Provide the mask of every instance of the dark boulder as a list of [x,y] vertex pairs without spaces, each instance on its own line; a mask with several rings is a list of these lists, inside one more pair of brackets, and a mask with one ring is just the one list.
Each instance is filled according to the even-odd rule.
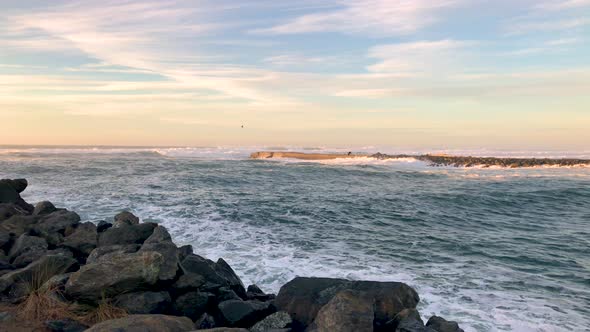
[[420,316],[418,310],[414,309],[404,309],[399,313],[391,320],[385,324],[384,329],[386,331],[397,331],[398,329],[402,330],[405,329],[420,328],[424,329],[424,323]]
[[24,210],[24,209],[13,203],[0,203],[0,222],[6,220],[15,215],[27,215],[28,211]]
[[134,253],[138,251],[141,245],[138,244],[130,244],[126,245],[116,245],[102,246],[95,249],[91,252],[87,258],[86,263],[94,263],[100,260],[104,259],[108,260],[110,256],[117,256],[121,254]]
[[15,270],[1,276],[0,277],[0,294],[13,286],[17,283],[26,282],[31,282],[35,277],[37,282],[41,281],[39,279],[47,280],[56,275],[63,274],[77,268],[77,261],[69,257],[54,255],[47,255],[23,268]]
[[18,268],[23,267],[37,260],[46,254],[48,248],[48,244],[45,239],[38,237],[22,234],[15,242],[9,252],[9,257],[13,265]]
[[214,294],[203,292],[189,292],[182,295],[175,299],[173,303],[173,312],[177,314],[177,315],[186,316],[192,319],[192,320],[196,320],[204,314],[211,306],[215,298]]
[[257,322],[265,318],[276,311],[270,302],[249,301],[235,300],[230,300],[219,303],[218,307],[221,317],[225,324],[231,327],[241,327],[248,328],[252,326]]
[[464,332],[464,330],[460,328],[457,322],[452,321],[448,321],[441,317],[436,316],[432,316],[428,321],[425,326],[428,327],[438,332]]
[[140,219],[130,212],[126,211],[123,211],[115,216],[114,218],[113,227],[117,228],[125,225],[129,226],[130,225],[135,225],[139,224]]
[[39,217],[39,221],[34,225],[32,227],[32,231],[37,235],[45,238],[50,245],[57,246],[61,244],[68,228],[74,228],[80,223],[80,216],[74,212],[66,210],[58,210],[56,211]]
[[185,245],[178,248],[178,250],[179,260],[181,261],[185,259],[188,256],[192,254],[193,254],[193,247],[190,245]]
[[170,288],[177,294],[185,293],[185,292],[198,290],[204,286],[206,282],[204,277],[202,275],[194,273],[186,273],[188,274],[181,275],[175,283]]
[[141,223],[143,224],[131,225],[122,225],[118,227],[112,227],[99,234],[99,247],[113,245],[138,244],[143,244],[144,241],[152,235],[153,231],[157,226],[157,224],[151,223]]
[[185,280],[196,281],[204,279],[205,283],[200,288],[211,290],[216,290],[221,287],[227,286],[237,293],[240,297],[245,298],[245,290],[241,281],[227,263],[221,259],[217,263],[194,254],[186,257],[181,263],[181,268],[184,275],[186,275]]
[[48,201],[43,201],[36,204],[33,213],[33,215],[44,215],[52,213],[56,211],[57,210],[55,206],[52,203]]
[[92,303],[96,303],[104,297],[109,298],[126,293],[139,291],[147,289],[154,285],[158,280],[158,276],[163,263],[163,257],[159,253],[153,252],[146,252],[144,253],[125,254],[113,255],[107,260],[102,260],[82,266],[79,271],[73,273],[67,283],[65,289],[65,294],[70,298],[83,302]]
[[4,234],[3,237],[7,235],[17,237],[23,234],[28,232],[38,221],[38,217],[32,216],[18,215],[14,215],[9,218],[5,220],[0,223],[0,234]]
[[210,329],[215,328],[216,326],[215,318],[205,312],[200,318],[195,321],[195,326],[197,330]]
[[100,233],[104,232],[105,231],[113,226],[112,223],[107,222],[103,220],[102,220],[98,222],[97,227],[97,232]]
[[242,298],[237,295],[233,290],[228,287],[222,287],[218,289],[217,294],[217,298],[219,302],[230,300],[242,300]]
[[295,325],[299,328],[304,328],[312,323],[321,307],[325,305],[339,292],[345,289],[361,291],[369,298],[373,298],[374,306],[374,325],[377,330],[386,323],[395,317],[397,313],[407,308],[415,308],[419,301],[418,295],[414,289],[402,283],[392,282],[352,281],[341,279],[319,278],[307,278],[297,277],[283,286],[276,298],[275,303],[278,309],[288,312],[294,320]]
[[151,236],[147,239],[146,239],[139,252],[147,252],[152,251],[160,253],[163,257],[164,261],[160,271],[159,280],[164,282],[171,281],[176,277],[179,266],[178,251],[169,234],[163,226],[157,226],[154,230]]
[[256,285],[249,285],[247,289],[246,294],[247,299],[263,301],[263,302],[266,301],[271,300],[275,298],[275,294],[266,294]]
[[78,225],[73,232],[73,233],[64,238],[63,246],[70,249],[80,257],[86,258],[97,246],[98,238],[96,225],[90,222],[86,222]]
[[340,291],[325,305],[320,309],[312,325],[312,330],[320,332],[328,331],[333,332],[346,332],[350,331],[361,332],[373,332],[374,310],[374,299],[366,293],[361,291],[345,289]]
[[292,322],[292,320],[289,314],[283,311],[279,311],[268,316],[262,320],[258,322],[250,328],[250,332],[265,332],[287,328],[289,328]]
[[4,179],[0,181],[0,203],[12,203],[24,210],[29,214],[33,211],[34,207],[26,202],[21,198],[19,194],[25,189],[27,185],[27,181],[23,179],[14,180]]
[[116,306],[126,310],[129,314],[161,314],[166,312],[171,303],[171,298],[168,292],[163,291],[161,292],[138,292],[122,294],[115,297],[113,303]]
[[77,321],[70,319],[61,319],[59,320],[49,320],[44,322],[45,327],[52,332],[81,332],[86,330],[89,327]]
[[26,189],[28,185],[28,181],[25,179],[4,179],[0,180],[0,185],[8,185],[12,187],[16,192],[20,194],[21,193]]
[[102,322],[91,327],[85,332],[185,332],[194,330],[193,322],[188,317],[181,317],[162,315],[131,315],[126,317]]

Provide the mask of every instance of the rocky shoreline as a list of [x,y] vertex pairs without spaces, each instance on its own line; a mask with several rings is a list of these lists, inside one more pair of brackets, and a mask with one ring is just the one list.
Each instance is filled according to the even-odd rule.
[[436,316],[430,317],[425,324],[416,308],[420,300],[417,292],[406,284],[395,282],[355,281],[339,279],[297,277],[281,287],[277,295],[267,294],[255,285],[245,286],[227,262],[220,258],[215,262],[198,255],[198,248],[175,245],[165,227],[141,221],[130,212],[121,212],[108,222],[83,222],[75,212],[57,208],[49,202],[40,202],[34,206],[24,201],[19,194],[29,185],[25,179],[0,180],[0,331],[124,332],[147,331],[161,332],[216,331],[286,332],[291,331],[340,332],[388,331],[395,332],[461,332],[458,324]]
[[567,158],[563,159],[537,158],[511,158],[460,156],[441,155],[429,154],[418,155],[402,154],[391,155],[379,153],[371,154],[331,154],[327,153],[323,154],[292,152],[279,152],[265,151],[252,153],[250,158],[255,159],[284,158],[290,158],[304,160],[326,160],[341,159],[364,158],[372,158],[381,160],[394,159],[405,159],[410,158],[425,162],[431,166],[473,167],[496,167],[513,168],[536,167],[563,167],[590,166],[590,160],[586,159]]

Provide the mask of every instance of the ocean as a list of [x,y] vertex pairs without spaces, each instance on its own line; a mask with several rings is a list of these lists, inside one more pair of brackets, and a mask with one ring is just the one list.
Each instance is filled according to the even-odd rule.
[[[28,178],[29,186],[22,196],[29,202],[48,200],[79,213],[84,221],[110,220],[119,210],[128,209],[145,221],[157,222],[167,227],[178,245],[192,244],[197,254],[213,259],[225,258],[246,284],[255,283],[267,292],[278,292],[280,286],[296,276],[315,276],[384,281],[403,281],[416,288],[421,297],[420,312],[425,319],[434,314],[457,321],[465,331],[587,331],[590,326],[590,167],[517,169],[432,167],[412,159],[388,160],[359,159],[306,162],[290,160],[252,160],[247,157],[253,151],[286,149],[310,152],[345,152],[424,153],[373,147],[340,149],[287,147],[210,148],[2,147],[0,151],[0,178]],[[590,158],[590,151],[451,151],[438,152],[487,156],[564,157]]]

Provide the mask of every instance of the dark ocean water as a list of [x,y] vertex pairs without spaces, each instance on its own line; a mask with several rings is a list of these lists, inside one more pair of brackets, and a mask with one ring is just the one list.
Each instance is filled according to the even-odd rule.
[[424,317],[437,314],[456,321],[467,331],[587,331],[590,324],[590,168],[483,169],[433,168],[412,160],[381,161],[366,159],[353,161],[311,162],[248,160],[250,149],[6,149],[0,149],[0,178],[26,177],[31,184],[23,196],[30,202],[48,200],[78,212],[84,220],[109,220],[120,210],[129,209],[146,221],[155,221],[167,226],[178,244],[193,244],[196,253],[212,259],[224,257],[247,283],[256,283],[267,291],[275,291],[294,276],[321,276],[405,282],[416,288],[422,298],[420,309]]

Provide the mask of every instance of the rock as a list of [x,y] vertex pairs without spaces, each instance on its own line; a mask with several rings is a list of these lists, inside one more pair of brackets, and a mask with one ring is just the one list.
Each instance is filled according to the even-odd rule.
[[65,293],[69,298],[73,298],[81,302],[96,303],[104,297],[109,298],[122,294],[142,290],[148,288],[156,283],[163,263],[163,257],[159,253],[153,252],[147,252],[143,253],[125,254],[112,255],[109,260],[102,260],[82,266],[79,271],[72,274],[65,287]]
[[74,320],[65,318],[67,319],[53,320],[49,320],[44,323],[48,330],[52,332],[81,332],[87,330],[88,326]]
[[[11,234],[16,237],[28,232],[38,221],[38,218],[34,216],[14,215],[9,218],[5,220],[0,223],[0,234]],[[7,235],[3,235],[4,238]]]
[[33,206],[27,203],[20,197],[19,193],[23,191],[26,188],[27,184],[26,180],[22,179],[14,180],[4,179],[0,181],[0,203],[12,203],[29,213],[33,212]]
[[168,292],[163,291],[161,292],[138,292],[122,294],[115,297],[113,302],[115,306],[125,309],[129,314],[160,314],[165,312],[171,303],[171,298]]
[[373,311],[374,302],[373,298],[365,293],[360,291],[346,289],[339,292],[325,305],[320,309],[314,321],[314,331],[321,332],[373,332],[374,309]]
[[125,211],[123,211],[115,216],[114,219],[113,227],[117,228],[122,226],[125,225],[129,226],[130,225],[135,225],[139,224],[139,218],[132,214],[132,213]]
[[181,317],[162,315],[131,315],[126,317],[102,322],[91,327],[85,332],[184,332],[194,330],[194,326],[192,321],[186,317]]
[[0,203],[0,222],[6,220],[15,215],[26,215],[29,213],[26,210],[13,203]]
[[340,291],[346,289],[363,291],[368,297],[372,297],[375,304],[374,315],[374,325],[376,329],[388,322],[398,313],[407,308],[415,308],[419,301],[418,293],[410,287],[402,283],[392,282],[352,281],[341,279],[319,278],[307,278],[297,277],[283,286],[276,298],[275,303],[278,309],[288,312],[292,317],[297,328],[305,328],[313,321],[321,307],[325,305]]
[[271,300],[275,298],[275,294],[266,294],[256,285],[249,285],[247,289],[246,294],[247,299],[255,299],[261,301],[266,301]]
[[178,248],[179,261],[180,261],[184,260],[187,256],[193,254],[193,247],[190,245],[185,245]]
[[250,332],[265,332],[273,330],[286,328],[289,327],[292,322],[292,320],[289,314],[283,311],[280,311],[275,313],[268,316],[262,320],[258,322],[251,328],[250,327]]
[[235,328],[219,327],[221,328],[205,329],[206,330],[190,331],[193,332],[250,332],[246,329],[240,328]]
[[32,227],[32,231],[37,235],[44,237],[51,246],[57,246],[61,244],[67,228],[76,226],[79,224],[80,218],[77,213],[66,210],[58,210],[49,214],[41,216],[38,222]]
[[63,246],[70,249],[79,256],[86,258],[97,246],[98,238],[96,225],[90,222],[86,222],[78,225],[78,226],[72,234],[68,236],[64,239]]
[[1,180],[0,181],[0,185],[5,184],[6,184],[12,187],[16,192],[20,194],[21,193],[26,189],[28,185],[28,181],[25,179],[3,179]]
[[36,261],[21,269],[15,270],[1,276],[0,277],[0,294],[11,287],[17,282],[29,282],[34,278],[38,279],[41,278],[47,280],[53,276],[69,272],[77,267],[77,261],[67,256],[47,255]]
[[432,316],[428,321],[425,326],[428,327],[438,332],[464,332],[464,330],[460,328],[457,322],[451,321],[446,321],[444,318],[436,316]]
[[219,302],[221,302],[229,300],[242,300],[235,292],[228,287],[222,287],[218,289],[218,294],[217,298]]
[[[0,250],[7,249],[12,239],[11,235],[8,233],[0,232]],[[4,252],[1,253],[4,255]]]
[[178,294],[197,290],[203,286],[204,286],[206,282],[204,277],[198,274],[194,273],[189,273],[187,274],[181,275],[178,279],[171,287],[174,292]]
[[384,325],[384,330],[389,331],[405,330],[420,329],[425,330],[424,323],[421,318],[418,311],[415,309],[404,309],[399,313],[391,320]]
[[40,288],[41,291],[48,290],[55,290],[59,292],[63,292],[65,288],[65,284],[66,284],[71,274],[72,273],[63,273],[65,274],[61,274],[55,275],[48,279]]
[[14,319],[15,318],[13,313],[5,311],[0,311],[0,322],[10,321]]
[[140,252],[147,252],[152,251],[160,253],[164,259],[160,272],[159,279],[164,282],[173,280],[176,277],[179,266],[178,251],[166,229],[161,226],[159,226],[154,229],[153,233],[144,243],[139,251]]
[[52,203],[48,201],[43,201],[36,204],[33,213],[33,215],[44,215],[52,213],[56,211],[57,210],[55,206]]
[[218,308],[221,316],[227,325],[231,327],[243,327],[248,328],[269,315],[273,313],[274,309],[270,304],[257,301],[230,300],[219,303]]
[[244,286],[241,280],[227,262],[223,258],[219,258],[216,264],[216,270],[221,276],[227,280],[230,287],[233,290],[241,297],[244,298],[246,294]]
[[103,220],[102,220],[98,223],[97,228],[97,232],[100,233],[101,233],[110,228],[113,226],[112,223],[109,223]]
[[23,234],[16,240],[9,252],[9,257],[13,265],[18,268],[23,267],[40,258],[46,254],[48,248],[48,244],[45,239],[39,237],[31,236]]
[[99,247],[113,245],[136,244],[143,244],[144,241],[152,235],[154,229],[156,228],[157,224],[151,223],[141,223],[143,224],[131,225],[121,225],[118,227],[112,227],[99,234]]
[[196,320],[207,311],[211,304],[215,298],[214,294],[203,292],[190,292],[180,296],[174,301],[173,306],[173,310],[176,314],[189,317],[193,320]]
[[216,327],[216,325],[215,321],[213,317],[206,313],[204,313],[200,318],[195,321],[195,327],[199,330],[207,329],[211,329]]
[[123,254],[130,253],[134,253],[138,251],[141,245],[135,244],[129,244],[127,245],[114,245],[98,247],[91,252],[87,258],[86,262],[87,264],[92,263],[99,261],[103,259],[109,260],[110,256]]
[[192,254],[186,257],[180,264],[182,272],[187,277],[181,278],[185,281],[198,282],[204,278],[204,284],[198,288],[209,290],[215,290],[225,286],[229,287],[242,298],[245,298],[245,290],[241,281],[227,263],[221,259],[216,263],[197,255]]

